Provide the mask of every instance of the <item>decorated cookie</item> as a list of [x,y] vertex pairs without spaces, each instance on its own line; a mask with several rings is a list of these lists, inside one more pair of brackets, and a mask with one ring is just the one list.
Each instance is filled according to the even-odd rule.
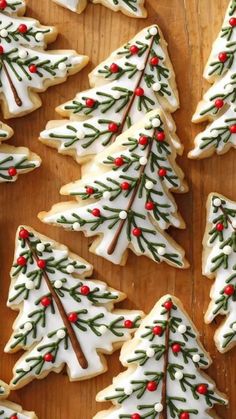
[[106,151],[97,156],[93,164],[94,176],[89,174],[80,180],[62,188],[62,194],[75,196],[77,201],[60,203],[54,206],[50,212],[39,214],[40,219],[46,223],[60,226],[75,231],[83,231],[86,236],[97,236],[90,249],[94,253],[103,257],[116,264],[125,264],[129,247],[136,255],[144,255],[158,262],[164,261],[176,267],[183,268],[188,266],[184,256],[184,252],[164,231],[170,226],[185,228],[184,222],[178,213],[176,205],[170,191],[185,192],[187,187],[183,179],[184,175],[175,162],[176,153],[163,111],[153,111],[119,137]]
[[32,412],[23,411],[21,407],[18,405],[7,400],[8,397],[10,392],[9,386],[7,385],[2,381],[0,381],[0,418],[5,419],[9,418],[10,419],[37,419],[36,415]]
[[106,364],[103,354],[110,354],[124,342],[138,325],[142,312],[126,310],[113,310],[114,304],[124,299],[125,295],[109,287],[104,283],[94,280],[85,279],[92,274],[92,266],[76,255],[69,252],[68,248],[42,235],[27,227],[21,227],[17,230],[15,255],[11,275],[12,280],[9,295],[8,306],[21,312],[13,326],[13,333],[5,349],[6,352],[13,352],[25,349],[25,353],[15,365],[10,388],[19,388],[36,378],[41,379],[45,377],[52,371],[60,373],[66,364],[68,374],[71,381],[82,380],[101,374],[106,371]]
[[226,319],[217,330],[215,334],[215,342],[217,347],[220,352],[225,352],[233,347],[236,343],[236,276],[235,272],[236,266],[236,203],[216,193],[209,194],[207,205],[207,221],[206,230],[203,242],[204,249],[203,256],[203,275],[216,279],[210,293],[211,298],[211,302],[205,316],[206,323],[212,322],[217,315],[225,315]]
[[30,18],[21,17],[25,10],[25,1],[6,0],[8,1],[1,1],[0,16],[0,65],[1,69],[0,78],[0,94],[2,102],[2,108],[5,118],[18,117],[33,111],[42,105],[39,97],[38,92],[45,91],[49,86],[60,83],[66,80],[67,76],[75,73],[85,66],[88,60],[87,56],[77,55],[75,51],[64,51],[58,50],[47,52],[44,51],[48,43],[54,41],[57,35],[57,30],[53,27],[41,26],[37,20]]
[[3,145],[3,141],[8,140],[13,134],[13,130],[8,126],[0,122],[0,183],[5,182],[13,182],[17,180],[18,175],[28,172],[40,166],[42,160],[34,153],[33,153],[28,149],[24,147],[16,147],[4,144]]
[[207,412],[216,404],[226,404],[225,397],[216,390],[214,382],[206,375],[201,373],[201,369],[207,368],[211,362],[209,355],[204,349],[199,341],[199,334],[178,299],[167,294],[159,300],[150,313],[142,322],[133,339],[124,345],[121,352],[120,361],[127,370],[113,379],[113,384],[97,395],[97,401],[110,401],[114,404],[113,408],[98,413],[93,419],[142,419],[146,418],[155,419],[170,419],[174,418],[185,419],[207,419],[213,416]]
[[115,141],[118,135],[137,122],[149,111],[159,108],[165,112],[168,124],[177,152],[181,155],[183,148],[175,133],[175,124],[169,113],[175,111],[179,106],[179,102],[173,69],[168,54],[165,41],[157,25],[154,25],[143,30],[130,41],[116,51],[105,61],[100,64],[90,75],[91,89],[77,94],[75,98],[57,109],[61,115],[71,119],[56,121],[50,121],[45,130],[40,135],[40,140],[49,146],[57,148],[60,153],[72,155],[79,163],[83,163]]
[[215,152],[218,154],[222,154],[228,151],[232,147],[236,148],[236,94],[236,83],[235,79],[236,75],[236,63],[235,59],[236,55],[235,49],[236,41],[236,4],[235,0],[231,0],[219,35],[214,44],[204,72],[204,77],[213,85],[205,94],[202,101],[198,105],[196,112],[193,117],[193,122],[200,122],[206,120],[211,121],[204,131],[197,135],[195,139],[195,147],[189,154],[189,158],[198,159],[210,156]]
[[[119,11],[131,17],[144,18],[148,15],[144,7],[145,0],[89,0],[93,3],[99,3],[111,9],[116,12]],[[53,0],[58,4],[74,12],[80,13],[87,7],[88,0]]]

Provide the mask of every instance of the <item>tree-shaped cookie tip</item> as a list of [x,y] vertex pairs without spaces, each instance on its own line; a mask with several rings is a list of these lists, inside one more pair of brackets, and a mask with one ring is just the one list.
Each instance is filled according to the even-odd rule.
[[199,341],[199,334],[178,300],[169,294],[160,299],[148,316],[143,320],[133,339],[123,346],[120,358],[122,365],[128,369],[113,379],[113,384],[97,395],[97,401],[111,401],[115,407],[98,413],[93,419],[181,419],[208,418],[212,417],[208,411],[216,404],[227,404],[224,396],[217,391],[214,383],[206,374],[202,375],[201,370],[208,367],[211,360]]
[[88,60],[87,56],[77,55],[75,51],[45,51],[46,45],[56,39],[57,32],[54,27],[42,26],[37,20],[30,18],[25,18],[21,16],[25,10],[25,1],[8,0],[6,1],[1,1],[0,16],[0,91],[2,102],[2,109],[5,118],[16,117],[24,115],[38,108],[41,104],[40,98],[37,92],[45,91],[51,85],[60,83],[66,80],[67,76],[75,73],[85,66]]
[[21,407],[21,406],[18,405],[7,400],[8,397],[10,393],[10,389],[8,385],[2,381],[0,379],[0,418],[3,419],[37,419],[36,415],[32,412],[23,411]]
[[183,268],[189,266],[184,257],[184,252],[164,231],[171,225],[178,228],[184,228],[185,226],[170,191],[185,192],[187,188],[183,173],[175,162],[176,150],[163,112],[159,110],[147,114],[145,118],[122,135],[105,152],[98,156],[93,165],[93,170],[96,175],[87,176],[80,180],[62,188],[62,193],[76,197],[78,202],[59,203],[48,213],[40,213],[39,217],[44,222],[75,231],[82,231],[88,236],[100,236],[92,245],[91,251],[117,264],[125,264],[128,248],[138,255],[144,255],[158,262],[164,261],[176,267]]
[[16,238],[16,247],[13,266],[11,272],[12,281],[9,294],[8,306],[21,312],[13,326],[13,333],[5,349],[8,352],[14,352],[24,348],[26,352],[15,365],[11,384],[11,388],[19,388],[36,378],[43,378],[52,371],[60,372],[66,364],[70,381],[83,380],[102,373],[107,369],[103,353],[110,354],[126,340],[138,325],[142,311],[114,310],[114,304],[124,299],[124,294],[110,288],[104,283],[98,281],[85,279],[92,274],[92,266],[76,255],[70,253],[66,247],[36,232],[28,227],[19,227]]
[[215,334],[215,340],[217,348],[220,352],[224,352],[232,348],[236,343],[236,203],[223,196],[216,193],[209,194],[207,205],[207,221],[206,230],[203,243],[204,244],[203,259],[203,275],[216,279],[210,292],[211,301],[204,320],[208,323],[212,322],[216,316],[225,314],[226,318],[217,330]]

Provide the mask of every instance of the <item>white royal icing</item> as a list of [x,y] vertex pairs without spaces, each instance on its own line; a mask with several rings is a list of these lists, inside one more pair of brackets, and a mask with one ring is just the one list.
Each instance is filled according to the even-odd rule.
[[[126,14],[128,14],[134,17],[145,17],[146,13],[143,7],[144,0],[134,0],[131,2],[127,2],[123,0],[90,0],[94,3],[100,3],[111,9],[115,11],[120,11]],[[83,1],[79,0],[53,0],[57,3],[65,7],[74,12],[81,13],[86,6],[88,0]]]
[[23,412],[20,406],[10,402],[5,399],[8,397],[9,393],[9,389],[7,385],[4,382],[0,381],[0,417],[5,418],[10,418],[14,416],[15,417],[14,415],[17,415],[17,419],[28,419],[26,418],[36,419],[36,416],[31,412]]

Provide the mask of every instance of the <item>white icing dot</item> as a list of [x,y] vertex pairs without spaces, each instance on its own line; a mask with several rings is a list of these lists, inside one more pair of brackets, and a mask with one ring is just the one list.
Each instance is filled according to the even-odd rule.
[[29,364],[25,364],[22,368],[24,372],[29,372],[31,368]]
[[180,380],[179,381],[183,378],[183,373],[181,371],[177,371],[174,376],[176,380]]
[[35,285],[33,281],[29,280],[28,279],[25,283],[25,286],[27,290],[31,290],[35,289]]
[[29,331],[32,330],[33,326],[31,322],[27,322],[26,324],[25,322],[24,329],[25,331]]
[[192,358],[193,362],[198,363],[200,360],[200,355],[198,354],[194,354]]
[[118,100],[119,98],[120,100],[121,95],[122,94],[118,91],[114,91],[113,94],[114,99]]
[[152,27],[152,29],[151,27],[149,31],[150,33],[150,34],[154,36],[157,35],[158,31],[156,27]]
[[233,331],[236,331],[236,324],[235,322],[232,326]]
[[151,190],[152,189],[154,185],[152,181],[147,181],[145,184],[146,189]]
[[37,251],[42,252],[45,250],[45,245],[42,243],[38,243],[36,246]]
[[232,220],[232,224],[233,228],[236,228],[236,220]]
[[136,68],[137,66],[137,70],[141,71],[144,70],[145,66],[144,63],[140,62],[138,64],[137,62]]
[[79,140],[83,140],[85,136],[85,134],[83,130],[79,130],[81,131],[77,131],[77,137]]
[[102,324],[99,328],[99,332],[103,335],[107,332],[107,327],[103,325]]
[[69,273],[73,273],[75,271],[75,267],[72,265],[70,264],[66,267],[66,271]]
[[131,384],[128,384],[124,389],[124,393],[127,395],[131,395],[133,393],[133,389]]
[[185,325],[179,325],[178,330],[179,333],[184,334],[186,332],[187,328]]
[[155,411],[158,412],[162,412],[163,410],[163,405],[160,403],[156,403],[154,407]]
[[165,248],[163,247],[158,247],[157,249],[157,253],[161,256],[163,256],[165,253]]
[[0,32],[0,36],[4,38],[6,38],[8,35],[8,31],[6,29],[2,29]]
[[221,206],[221,199],[217,198],[215,198],[213,202],[214,206],[219,207]]
[[156,118],[153,118],[151,122],[153,128],[154,127],[155,128],[160,126],[161,124],[161,123],[160,119]]
[[155,91],[160,91],[161,89],[161,84],[158,82],[157,82],[152,85],[152,89]]
[[63,284],[62,285],[62,281],[58,280],[57,279],[54,283],[54,287],[57,289],[60,289],[61,288]]
[[127,217],[127,212],[125,211],[120,211],[119,216],[119,218],[125,220]]
[[66,69],[66,65],[65,62],[61,62],[60,64],[59,62],[58,68],[60,71],[64,71]]
[[35,36],[36,40],[39,41],[43,41],[44,37],[44,34],[42,32],[38,32]]
[[230,93],[234,90],[234,86],[231,84],[229,84],[225,86],[224,91],[226,93]]
[[73,227],[74,232],[75,231],[79,231],[80,229],[80,224],[77,222],[75,222],[72,227]]
[[105,191],[103,194],[103,198],[108,199],[111,197],[111,193],[109,191]]
[[230,255],[232,253],[232,249],[231,246],[227,245],[225,247],[224,245],[223,252],[225,255]]
[[23,59],[27,58],[28,54],[28,52],[27,51],[22,49],[21,51],[20,49],[18,54],[21,59]]
[[146,165],[147,163],[147,158],[145,157],[141,157],[139,160],[140,165]]
[[155,350],[152,348],[148,348],[146,351],[146,353],[147,357],[151,358],[154,357],[155,353]]
[[66,334],[65,330],[61,329],[59,330],[58,330],[56,334],[58,339],[64,339],[66,335]]

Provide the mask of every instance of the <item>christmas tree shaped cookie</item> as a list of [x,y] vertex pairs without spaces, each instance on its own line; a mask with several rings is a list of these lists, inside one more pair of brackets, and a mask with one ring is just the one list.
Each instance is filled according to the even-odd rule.
[[211,302],[205,316],[205,321],[208,323],[212,322],[217,315],[225,315],[226,319],[221,325],[216,332],[215,337],[216,346],[220,352],[224,352],[233,347],[236,343],[236,203],[216,193],[209,194],[207,205],[207,221],[206,230],[203,242],[204,247],[203,260],[203,274],[210,278],[214,278],[215,282],[211,290]]
[[236,148],[236,79],[236,52],[235,48],[236,44],[236,4],[235,0],[231,0],[218,38],[214,42],[212,50],[204,72],[204,78],[214,85],[205,93],[202,101],[198,105],[196,112],[193,117],[193,122],[210,121],[210,123],[203,132],[197,135],[195,139],[195,147],[189,154],[189,158],[198,159],[210,156],[215,152],[218,154],[222,154],[228,151],[232,147]]
[[110,354],[129,338],[133,330],[137,327],[142,312],[126,310],[113,310],[114,304],[124,299],[125,295],[109,287],[104,283],[98,281],[85,279],[92,274],[92,266],[74,254],[69,253],[68,248],[42,235],[27,227],[20,227],[17,231],[15,256],[11,274],[12,281],[9,294],[8,306],[21,312],[13,326],[13,333],[5,349],[6,352],[14,352],[22,349],[26,351],[16,364],[14,368],[11,388],[19,388],[36,378],[40,379],[45,377],[52,371],[59,373],[65,365],[71,381],[88,379],[106,371],[106,364],[103,354]]
[[34,153],[33,153],[28,149],[24,147],[16,147],[4,144],[2,142],[9,139],[13,134],[12,129],[6,125],[0,122],[0,183],[5,182],[13,182],[17,180],[18,175],[28,172],[40,166],[42,160]]
[[157,25],[154,25],[143,30],[126,44],[117,50],[106,60],[96,67],[90,75],[91,89],[77,94],[75,98],[57,109],[60,114],[71,119],[56,121],[50,121],[45,130],[40,135],[40,140],[50,146],[57,148],[60,153],[72,155],[78,162],[82,163],[98,153],[115,141],[118,135],[137,122],[149,111],[159,108],[163,109],[168,117],[168,123],[178,153],[182,153],[182,147],[175,133],[175,124],[169,113],[175,111],[179,106],[179,102],[174,73],[168,54],[165,41]]
[[[111,9],[116,12],[119,11],[131,17],[141,18],[145,18],[147,15],[144,5],[145,0],[89,0],[93,3],[99,3]],[[55,2],[68,9],[74,12],[81,13],[87,7],[88,0],[54,0]]]
[[54,206],[49,213],[41,212],[38,217],[45,223],[61,226],[74,231],[83,231],[86,236],[97,236],[90,250],[116,264],[125,264],[129,247],[136,255],[144,255],[158,262],[164,261],[176,267],[183,268],[188,266],[184,256],[184,252],[164,231],[170,226],[185,228],[184,222],[178,213],[176,205],[170,191],[185,192],[187,187],[183,179],[184,175],[176,163],[176,150],[173,143],[163,111],[153,111],[123,134],[104,152],[97,156],[93,164],[94,176],[89,174],[80,180],[62,188],[62,194],[75,196],[77,201],[60,203]]
[[36,415],[32,412],[23,411],[21,407],[18,405],[7,400],[7,398],[9,395],[10,391],[9,386],[4,383],[4,382],[0,380],[0,418],[5,419],[9,418],[10,419],[37,419]]
[[57,35],[55,27],[43,26],[36,20],[31,18],[25,18],[21,16],[25,10],[25,2],[13,0],[1,0],[0,7],[0,93],[2,104],[2,109],[5,118],[16,117],[21,116],[33,111],[42,105],[38,93],[46,90],[49,86],[60,83],[66,80],[67,76],[75,73],[85,66],[88,60],[87,56],[77,55],[75,51],[66,51],[58,50],[46,52],[45,49],[48,43],[54,41]]
[[208,411],[216,404],[226,404],[225,397],[216,390],[214,382],[206,375],[201,373],[201,369],[210,366],[211,360],[199,341],[199,334],[178,300],[170,295],[166,295],[160,299],[148,316],[143,320],[133,339],[123,346],[120,358],[122,365],[128,369],[113,379],[113,384],[97,395],[97,401],[112,401],[114,407],[97,414],[93,419],[170,419],[174,418],[183,419],[209,419],[213,417]]

